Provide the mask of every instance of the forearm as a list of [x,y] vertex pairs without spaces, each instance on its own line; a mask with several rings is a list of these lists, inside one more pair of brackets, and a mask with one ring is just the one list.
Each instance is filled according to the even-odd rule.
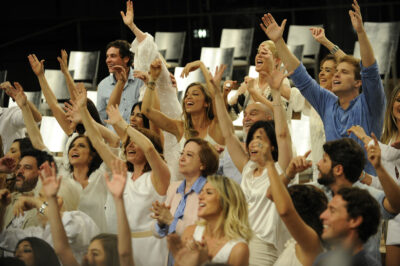
[[371,44],[365,31],[364,30],[361,32],[357,33],[360,46],[360,52],[362,63],[364,67],[368,67],[375,63],[375,59],[373,50]]
[[93,120],[91,121],[94,122],[97,128],[101,135],[108,145],[114,148],[120,147],[119,146],[120,142],[120,138],[119,135],[116,134],[109,129]]
[[42,120],[42,116],[36,107],[32,102],[28,101],[29,107],[32,113],[34,121],[36,122],[40,122]]
[[67,86],[70,97],[71,100],[75,101],[74,93],[73,92],[75,88],[75,84],[73,78],[68,70],[64,71],[66,72],[63,71],[64,76],[66,81]]
[[281,58],[288,72],[294,71],[300,64],[300,62],[293,54],[289,49],[286,44],[282,37],[281,39],[280,39],[276,42],[275,43],[279,57]]
[[[204,78],[206,82],[206,88],[208,91],[210,95],[211,99],[214,99],[214,90],[212,90],[213,86],[211,82],[212,78],[212,76],[210,74],[209,70],[205,67],[204,63],[200,61],[200,68],[202,72]],[[220,88],[220,84],[214,84],[219,88]]]
[[28,135],[34,147],[35,148],[39,150],[43,150],[46,148],[43,142],[43,140],[39,129],[35,121],[31,111],[30,106],[27,104],[20,107],[23,115],[24,120]]
[[123,199],[114,197],[115,206],[116,206],[117,217],[118,239],[118,250],[120,261],[120,266],[129,265],[133,265],[133,256],[132,251],[131,234],[130,229],[126,213]]
[[146,34],[141,31],[136,25],[137,24],[131,23],[133,24],[127,25],[129,28],[133,33],[137,39],[139,43],[143,41],[146,37]]
[[[325,38],[324,40],[320,42],[320,43],[330,51],[335,47],[335,44],[330,41],[329,39]],[[336,60],[338,60],[343,57],[347,55],[339,48],[334,54]]]
[[391,206],[397,213],[400,212],[400,188],[387,172],[383,166],[380,166],[376,168],[376,172],[378,176],[380,182],[382,186],[384,192]]
[[54,112],[52,108],[57,105],[58,105],[58,102],[56,97],[54,93],[51,89],[44,74],[40,74],[42,75],[37,76],[39,81],[40,86],[42,90],[42,92],[49,106],[52,110]]
[[107,108],[109,108],[111,106],[119,105],[121,100],[122,94],[124,88],[125,82],[118,80],[110,96],[109,100],[107,104]]
[[221,129],[222,134],[225,139],[229,138],[232,135],[234,135],[234,129],[233,125],[227,110],[221,93],[219,92],[215,92],[215,98],[214,96],[215,102],[215,107],[219,125]]
[[267,99],[254,89],[250,89],[248,90],[251,96],[255,102],[259,102],[265,105],[270,109],[272,110],[274,109],[273,106],[272,102]]

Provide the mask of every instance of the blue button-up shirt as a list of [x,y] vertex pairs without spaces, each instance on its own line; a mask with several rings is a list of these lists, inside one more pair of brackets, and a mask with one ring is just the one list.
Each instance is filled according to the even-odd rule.
[[[129,120],[132,106],[138,101],[140,92],[140,88],[143,86],[143,82],[139,79],[133,77],[133,68],[130,68],[128,79],[125,85],[122,93],[120,102],[119,106],[119,110],[124,120],[129,123]],[[100,82],[98,86],[97,101],[97,109],[104,124],[106,124],[104,120],[108,119],[106,112],[106,108],[111,94],[117,82],[113,74],[111,74]],[[107,128],[113,129],[111,125],[107,124]]]

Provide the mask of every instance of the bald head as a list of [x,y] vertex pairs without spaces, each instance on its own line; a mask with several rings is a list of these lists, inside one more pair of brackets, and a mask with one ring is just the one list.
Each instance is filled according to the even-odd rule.
[[262,120],[266,121],[273,120],[273,114],[272,110],[265,105],[259,102],[255,102],[248,105],[244,111],[243,124],[243,128],[245,132],[246,133],[247,133],[251,126],[256,122]]

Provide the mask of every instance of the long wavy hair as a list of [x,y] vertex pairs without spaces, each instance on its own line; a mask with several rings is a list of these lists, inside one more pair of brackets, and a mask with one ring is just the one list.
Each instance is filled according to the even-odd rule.
[[207,177],[207,181],[216,189],[219,196],[222,213],[217,221],[216,232],[212,232],[217,235],[223,233],[220,237],[226,237],[230,240],[235,239],[243,239],[248,242],[252,236],[252,231],[248,219],[248,206],[243,192],[239,185],[229,178],[221,175],[211,175]]
[[208,105],[206,109],[205,108],[205,113],[208,120],[213,120],[214,118],[212,99],[206,87],[202,83],[198,82],[194,82],[189,85],[186,90],[182,101],[182,108],[183,112],[182,113],[184,124],[184,135],[186,139],[188,139],[192,137],[196,137],[198,136],[198,132],[194,128],[193,123],[191,117],[191,115],[186,112],[185,105],[185,101],[184,101],[190,88],[194,86],[198,86],[202,92],[205,98],[205,101]]
[[391,93],[389,102],[387,105],[385,113],[383,129],[383,133],[381,139],[382,143],[387,144],[389,143],[392,138],[396,136],[399,132],[399,130],[396,123],[397,123],[396,119],[393,114],[393,107],[397,97],[395,97],[399,94],[400,90],[400,86],[396,87],[396,89],[395,87]]

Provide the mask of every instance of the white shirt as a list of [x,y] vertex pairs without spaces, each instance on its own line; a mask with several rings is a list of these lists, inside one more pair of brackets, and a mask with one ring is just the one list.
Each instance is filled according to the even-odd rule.
[[[242,174],[242,180],[241,187],[246,197],[246,200],[248,204],[249,216],[249,222],[254,234],[262,240],[275,246],[279,252],[283,249],[284,245],[290,236],[277,211],[274,203],[266,197],[267,190],[270,185],[267,168],[265,169],[260,176],[254,178],[254,172],[257,167],[256,163],[250,160],[249,160],[243,169]],[[283,172],[277,161],[275,164],[278,174]]]
[[23,118],[22,112],[18,106],[8,108],[4,108],[0,107],[0,134],[2,139],[3,145],[3,153],[6,154],[14,140],[16,139],[25,137],[24,130],[25,126]]

